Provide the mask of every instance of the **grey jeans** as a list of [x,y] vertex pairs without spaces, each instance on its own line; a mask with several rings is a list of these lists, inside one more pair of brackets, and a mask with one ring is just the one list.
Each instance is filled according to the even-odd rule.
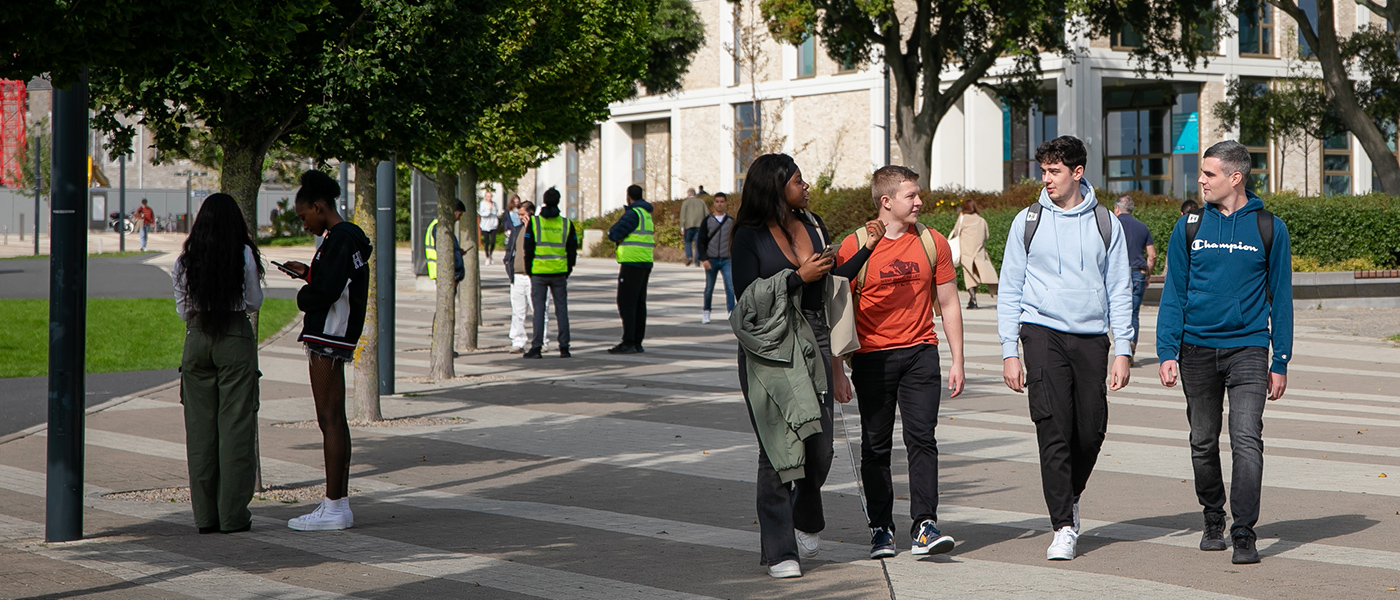
[[1190,442],[1197,495],[1205,514],[1224,515],[1226,496],[1219,453],[1219,438],[1222,426],[1222,413],[1225,394],[1229,395],[1229,432],[1232,455],[1232,477],[1230,495],[1230,510],[1233,515],[1232,535],[1252,535],[1259,516],[1263,460],[1262,415],[1266,401],[1269,356],[1267,348],[1257,347],[1218,349],[1182,343],[1179,368],[1187,403],[1187,415],[1190,426]]

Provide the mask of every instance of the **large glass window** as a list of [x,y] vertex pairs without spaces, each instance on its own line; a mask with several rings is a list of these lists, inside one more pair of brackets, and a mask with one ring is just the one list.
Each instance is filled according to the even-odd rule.
[[1324,139],[1322,145],[1322,179],[1324,195],[1348,195],[1352,193],[1351,178],[1351,164],[1350,133],[1342,132]]
[[566,143],[565,148],[566,152],[566,217],[575,220],[579,218],[579,158],[577,148],[574,143]]
[[1129,25],[1125,23],[1118,31],[1113,32],[1110,36],[1110,46],[1116,49],[1136,48],[1142,46],[1143,42],[1142,36]]
[[[1297,0],[1298,7],[1306,16],[1309,23],[1316,33],[1318,26],[1318,12],[1316,0]],[[1301,28],[1297,32],[1298,56],[1304,58],[1315,58],[1316,54],[1306,41]]]
[[646,130],[645,123],[638,123],[632,124],[632,183],[646,188]]
[[1260,0],[1241,0],[1239,6],[1240,10],[1238,23],[1239,29],[1239,54],[1244,55],[1273,56],[1273,36],[1274,24],[1272,18],[1272,7],[1267,3]]
[[[1397,141],[1400,141],[1400,132],[1396,122],[1392,121],[1384,121],[1379,124],[1382,133],[1385,137],[1388,147],[1394,158],[1397,162],[1400,162],[1400,152],[1397,151]],[[1372,190],[1381,190],[1382,187],[1378,173],[1373,166],[1372,171]]]
[[739,85],[742,81],[742,71],[741,58],[742,38],[741,15],[740,4],[736,2],[733,7],[732,12],[732,19],[733,25],[732,38],[733,78],[732,85]]
[[[1250,190],[1260,194],[1272,191],[1271,180],[1271,161],[1270,142],[1262,124],[1243,122],[1241,126],[1240,142],[1247,148],[1251,156],[1251,171],[1246,187]],[[1257,96],[1267,91],[1268,83],[1265,79],[1242,78],[1242,83]]]
[[1168,89],[1158,88],[1108,90],[1105,94],[1105,177],[1108,190],[1112,192],[1139,190],[1155,194],[1166,194],[1171,184],[1171,103]]
[[1003,136],[1004,186],[1009,187],[1027,178],[1038,179],[1041,173],[1039,166],[1034,160],[1035,150],[1045,141],[1059,136],[1056,111],[1056,94],[1052,91],[1044,94],[1038,103],[1025,113],[1011,110],[1007,105],[1002,104],[1003,118]]
[[809,34],[797,47],[797,77],[810,77],[815,75],[815,37]]
[[733,189],[742,191],[748,166],[759,154],[761,147],[761,104],[756,103],[734,104],[735,116],[734,126],[735,136],[735,183]]

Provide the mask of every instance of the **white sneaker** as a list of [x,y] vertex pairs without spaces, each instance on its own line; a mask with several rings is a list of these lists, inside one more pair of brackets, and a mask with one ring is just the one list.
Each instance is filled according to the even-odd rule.
[[486,265],[489,266],[493,265],[493,259],[489,257],[488,257],[486,261]]
[[795,535],[799,550],[799,554],[804,558],[813,558],[819,553],[821,540],[819,534],[811,533],[807,533],[800,530],[795,530]]
[[1055,532],[1054,539],[1052,543],[1047,550],[1047,560],[1073,560],[1076,555],[1077,536],[1072,527],[1066,526]]
[[294,530],[303,531],[326,531],[347,529],[353,527],[353,515],[348,506],[348,498],[342,498],[336,501],[325,497],[314,511],[309,514],[288,520],[288,527]]
[[1080,524],[1080,507],[1078,498],[1076,498],[1072,508],[1073,518],[1073,528],[1076,535],[1080,533],[1081,529]]
[[707,324],[711,322],[711,311],[702,311],[701,324]]
[[787,560],[775,565],[770,565],[768,568],[769,575],[774,578],[790,578],[801,577],[802,574],[799,563],[795,560]]

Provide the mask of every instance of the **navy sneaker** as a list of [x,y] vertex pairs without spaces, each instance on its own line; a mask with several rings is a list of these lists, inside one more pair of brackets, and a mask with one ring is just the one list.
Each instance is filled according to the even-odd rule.
[[932,520],[924,520],[921,524],[917,533],[913,539],[911,553],[915,555],[942,554],[951,551],[955,545],[955,541],[951,536],[943,535]]
[[870,555],[871,559],[882,559],[896,556],[897,552],[892,532],[886,528],[872,529],[872,539],[871,543],[872,547]]

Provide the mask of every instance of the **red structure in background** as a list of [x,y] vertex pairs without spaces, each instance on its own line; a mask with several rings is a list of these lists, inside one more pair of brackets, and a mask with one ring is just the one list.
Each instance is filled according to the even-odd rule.
[[0,80],[0,186],[16,187],[21,185],[23,169],[26,161],[26,124],[25,119],[26,103],[26,87],[24,82],[11,80]]

